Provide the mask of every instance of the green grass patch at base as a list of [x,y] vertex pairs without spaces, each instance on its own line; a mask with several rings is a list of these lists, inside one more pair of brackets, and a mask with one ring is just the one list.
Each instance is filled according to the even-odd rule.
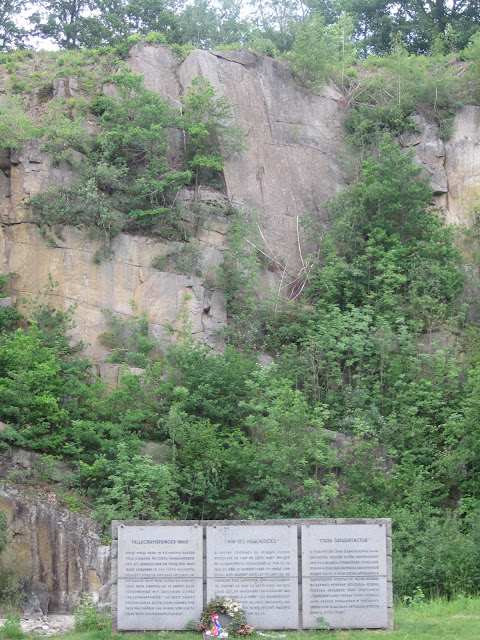
[[[302,633],[286,632],[286,640],[319,640],[326,638],[333,640],[340,639],[373,640],[387,638],[398,640],[423,640],[428,639],[455,640],[477,640],[480,636],[480,598],[459,597],[451,601],[440,599],[407,607],[401,604],[394,607],[395,630],[348,630],[326,631],[306,631]],[[162,632],[137,633],[121,633],[122,640],[200,640],[201,634],[192,632]],[[109,632],[99,630],[86,632],[73,632],[55,637],[59,640],[106,640],[111,637]],[[283,632],[268,632],[269,635],[278,636]],[[254,634],[252,638],[262,638]]]

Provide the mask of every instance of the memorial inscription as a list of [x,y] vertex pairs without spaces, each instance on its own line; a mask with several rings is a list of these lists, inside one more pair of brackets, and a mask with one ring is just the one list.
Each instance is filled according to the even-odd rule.
[[117,629],[122,630],[148,630],[165,629],[174,630],[183,629],[189,620],[198,617],[203,607],[203,532],[200,527],[190,526],[166,527],[119,527],[118,536]]
[[251,624],[259,628],[298,628],[298,554],[297,527],[285,525],[250,525],[243,527],[218,526],[207,529],[207,600],[220,596],[235,598],[242,604]]
[[333,628],[393,628],[392,601],[390,524],[388,520],[319,520],[255,522],[186,522],[113,523],[113,539],[118,538],[118,552],[112,571],[116,601],[114,627],[119,630],[182,630],[192,619],[199,620],[203,607],[215,597],[234,598],[244,609],[248,622],[258,629],[284,629],[317,628],[322,618]]
[[370,628],[379,628],[387,626],[387,576],[386,553],[386,526],[381,524],[366,525],[334,525],[316,526],[302,525],[303,622],[304,627],[315,627],[320,617],[326,620],[331,627]]

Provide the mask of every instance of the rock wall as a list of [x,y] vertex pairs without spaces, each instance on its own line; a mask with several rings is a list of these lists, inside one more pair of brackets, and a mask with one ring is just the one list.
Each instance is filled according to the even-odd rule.
[[[180,97],[195,76],[207,79],[232,102],[236,122],[245,130],[245,150],[231,159],[224,168],[224,194],[213,194],[200,185],[200,198],[250,206],[257,211],[261,238],[259,248],[292,277],[300,272],[308,248],[298,221],[308,212],[325,225],[324,202],[344,187],[348,179],[342,168],[346,157],[342,144],[340,93],[328,86],[319,96],[297,86],[282,62],[246,51],[209,52],[194,51],[180,64],[170,49],[157,45],[135,45],[127,63],[134,72],[143,74],[145,85],[181,109]],[[58,305],[77,304],[75,337],[89,344],[87,355],[100,363],[107,356],[97,337],[108,328],[103,308],[126,316],[132,313],[130,300],[148,314],[154,336],[161,338],[166,321],[175,327],[181,308],[187,306],[195,337],[219,349],[217,329],[227,322],[224,298],[215,284],[215,273],[224,253],[228,219],[216,215],[202,221],[185,221],[201,249],[201,276],[191,276],[152,269],[152,259],[171,250],[169,243],[138,236],[120,235],[111,242],[111,257],[96,265],[93,257],[102,244],[96,233],[71,229],[65,230],[65,241],[51,248],[27,220],[24,202],[50,184],[70,183],[76,176],[69,164],[53,165],[38,141],[33,141],[10,157],[0,157],[0,271],[17,273],[10,294],[15,297],[33,296],[43,289],[50,273],[58,284],[52,300]],[[480,107],[463,107],[457,114],[452,138],[446,144],[438,138],[436,127],[418,116],[419,131],[402,137],[403,144],[414,149],[426,175],[431,178],[439,206],[444,206],[448,223],[467,224],[477,200],[480,175]],[[79,93],[76,81],[55,79],[46,98]],[[170,140],[172,156],[179,157],[183,140],[174,137]],[[266,270],[265,281],[273,285],[278,274]],[[186,190],[178,196],[188,201],[192,195]]]
[[444,209],[446,222],[453,225],[468,226],[472,225],[474,208],[480,204],[480,106],[465,106],[458,110],[455,118],[451,138],[445,142],[440,139],[437,126],[427,122],[423,116],[413,116],[418,128],[418,132],[411,132],[402,136],[401,144],[414,150],[419,164],[423,169],[424,173],[430,180],[435,193],[437,205]]
[[[85,515],[60,508],[54,504],[49,503],[49,499],[56,496],[52,491],[44,500],[39,495],[38,485],[29,491],[4,484],[0,487],[0,511],[6,512],[9,541],[3,560],[13,568],[18,579],[28,579],[29,589],[38,592],[40,587],[48,589],[49,602],[47,607],[50,612],[71,612],[83,593],[89,593],[95,601],[109,603],[110,567],[110,546],[101,542],[101,531],[99,525]],[[1,469],[0,476],[4,478],[7,474],[19,480],[29,478],[35,466],[41,459],[41,455],[16,449],[11,449],[0,456]]]
[[45,584],[49,594],[49,611],[58,612],[72,612],[84,593],[89,593],[97,601],[109,601],[108,588],[110,577],[110,546],[100,544],[100,532],[92,520],[82,515],[73,513],[29,496],[19,491],[5,488],[0,490],[0,509],[7,512],[7,521],[13,536],[11,550],[21,571],[19,578],[29,577],[33,585]]
[[[171,50],[157,45],[134,47],[128,64],[132,70],[144,75],[145,85],[180,107],[180,97],[194,76],[208,78],[234,105],[235,118],[246,132],[245,149],[225,166],[225,194],[212,194],[200,186],[200,199],[221,199],[254,207],[258,212],[260,226],[265,240],[261,248],[282,262],[294,275],[302,266],[301,251],[307,251],[297,220],[308,210],[320,216],[322,204],[346,183],[340,169],[341,115],[338,105],[339,94],[329,89],[322,95],[313,95],[299,88],[282,65],[274,60],[243,51],[216,54],[195,50],[180,66]],[[34,296],[45,287],[49,273],[58,284],[52,297],[54,305],[76,305],[74,338],[88,343],[87,356],[101,362],[107,354],[96,338],[108,328],[103,308],[126,316],[132,313],[130,301],[134,301],[139,310],[147,312],[154,336],[161,338],[165,322],[175,325],[181,308],[187,304],[194,335],[214,347],[219,347],[216,330],[227,322],[224,298],[215,284],[215,272],[222,259],[229,219],[212,216],[205,222],[187,221],[201,248],[201,277],[189,276],[152,269],[152,259],[171,250],[169,243],[139,236],[121,235],[112,240],[110,258],[96,265],[93,257],[102,244],[98,234],[76,229],[65,229],[65,240],[54,247],[48,245],[26,218],[25,200],[52,184],[69,184],[76,174],[66,162],[55,168],[37,140],[9,157],[0,158],[0,272],[18,274],[9,293],[17,298]],[[48,98],[79,90],[72,78],[69,82],[53,82]],[[172,155],[180,153],[181,140],[171,139]],[[190,194],[186,190],[180,197],[188,200]]]

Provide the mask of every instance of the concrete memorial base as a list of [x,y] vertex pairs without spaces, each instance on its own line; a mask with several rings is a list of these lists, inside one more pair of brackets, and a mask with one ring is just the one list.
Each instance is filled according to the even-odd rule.
[[388,519],[354,519],[330,520],[312,519],[308,520],[232,521],[169,521],[149,522],[113,521],[112,526],[113,550],[112,579],[114,583],[113,630],[183,630],[193,620],[198,621],[205,605],[214,598],[232,598],[243,607],[249,623],[257,629],[271,630],[323,628],[326,622],[331,628],[393,628],[391,549],[391,525]]

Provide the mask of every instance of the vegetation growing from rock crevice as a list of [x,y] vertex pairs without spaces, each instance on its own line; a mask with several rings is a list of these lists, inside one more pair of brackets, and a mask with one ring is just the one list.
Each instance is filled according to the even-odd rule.
[[[43,234],[54,243],[50,228],[61,240],[61,228],[66,225],[101,229],[107,239],[122,231],[153,232],[171,237],[175,229],[179,234],[180,225],[173,214],[176,192],[194,178],[197,186],[200,180],[210,180],[222,170],[224,160],[229,154],[241,149],[241,131],[231,124],[231,107],[223,96],[218,96],[207,80],[204,87],[195,79],[186,93],[181,114],[170,102],[143,88],[141,77],[122,71],[110,77],[117,95],[111,98],[99,93],[83,105],[73,118],[67,102],[59,100],[50,107],[56,112],[44,128],[46,150],[52,153],[57,161],[63,158],[73,162],[72,152],[77,152],[76,172],[78,176],[72,186],[53,187],[31,198],[28,203],[32,221],[38,224]],[[185,165],[172,159],[168,139],[177,132],[185,137]],[[87,121],[88,115],[96,117],[96,124]]]

